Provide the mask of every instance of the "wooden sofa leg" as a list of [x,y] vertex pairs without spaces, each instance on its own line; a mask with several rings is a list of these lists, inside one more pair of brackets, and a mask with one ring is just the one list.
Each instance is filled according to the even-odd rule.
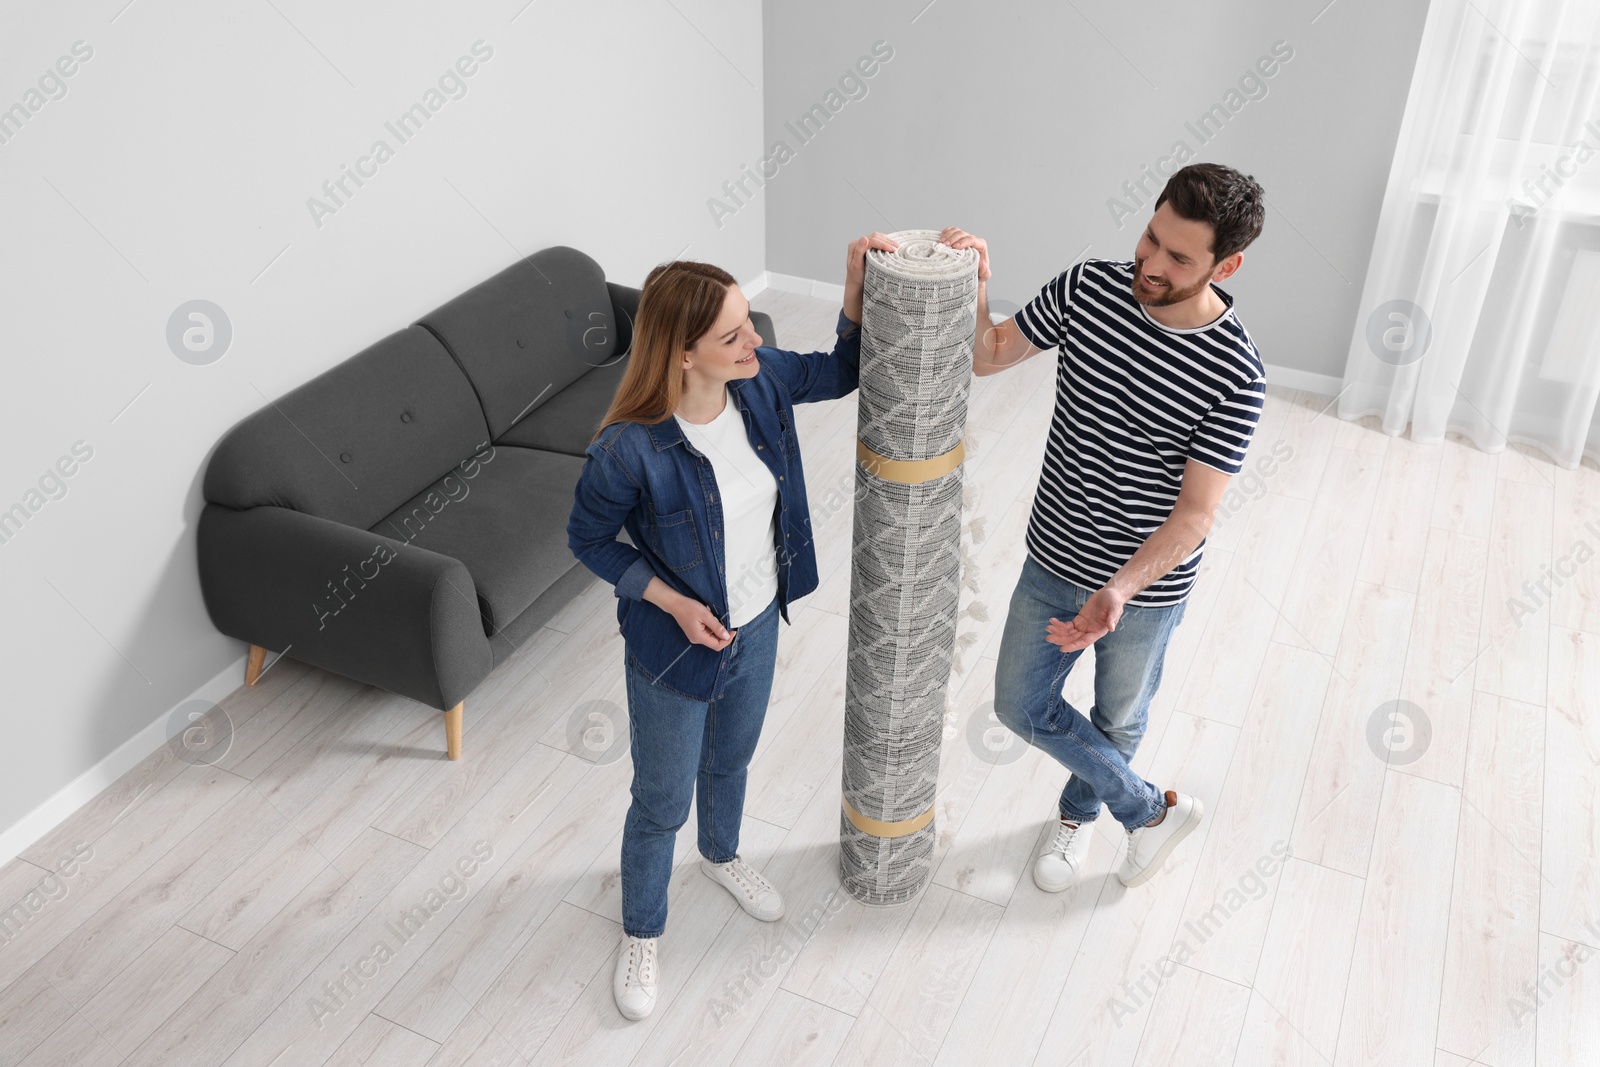
[[460,757],[463,722],[463,713],[464,701],[444,712],[447,741],[448,759],[457,761]]
[[264,647],[252,644],[249,648],[246,670],[245,686],[255,686],[261,674],[267,651]]

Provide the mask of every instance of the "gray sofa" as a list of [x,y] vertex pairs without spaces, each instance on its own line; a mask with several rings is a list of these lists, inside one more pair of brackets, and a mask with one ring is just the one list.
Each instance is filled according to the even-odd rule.
[[[207,465],[197,539],[199,575],[205,607],[218,631],[250,644],[245,684],[255,684],[268,649],[444,711],[448,758],[458,759],[465,701],[486,675],[594,579],[566,547],[566,527],[585,451],[626,367],[639,291],[606,281],[599,265],[578,250],[556,246],[529,256],[272,402],[228,431]],[[766,344],[776,343],[769,317],[751,315]]]

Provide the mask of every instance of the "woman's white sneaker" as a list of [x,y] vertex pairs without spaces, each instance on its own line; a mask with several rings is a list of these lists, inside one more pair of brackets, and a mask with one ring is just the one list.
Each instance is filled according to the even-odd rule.
[[620,1012],[628,1019],[636,1021],[644,1018],[650,1014],[655,1004],[657,983],[657,938],[646,939],[627,936],[620,949],[613,980],[614,997]]
[[1198,798],[1168,790],[1163,794],[1167,812],[1159,824],[1127,830],[1127,847],[1118,876],[1123,885],[1131,887],[1142,885],[1153,877],[1178,843],[1198,826],[1203,815],[1203,806]]
[[731,860],[722,864],[715,864],[702,856],[700,863],[701,870],[714,881],[723,886],[748,914],[764,921],[773,921],[782,917],[784,910],[783,898],[770,883],[737,855]]
[[1071,823],[1058,816],[1054,821],[1054,831],[1050,846],[1036,861],[1033,871],[1034,884],[1046,892],[1062,892],[1076,881],[1086,861],[1093,832],[1091,823]]

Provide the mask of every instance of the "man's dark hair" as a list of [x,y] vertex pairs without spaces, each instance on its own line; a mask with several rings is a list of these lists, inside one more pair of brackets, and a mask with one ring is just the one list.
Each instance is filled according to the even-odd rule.
[[1259,235],[1263,226],[1265,209],[1263,189],[1252,177],[1218,164],[1198,163],[1185,166],[1172,175],[1155,203],[1156,210],[1169,199],[1175,213],[1184,219],[1209,223],[1213,229],[1212,250],[1215,264],[1248,247]]

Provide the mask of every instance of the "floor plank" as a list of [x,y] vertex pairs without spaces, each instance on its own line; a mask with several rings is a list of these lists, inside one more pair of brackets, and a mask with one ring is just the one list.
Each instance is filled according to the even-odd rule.
[[234,952],[181,928],[169,927],[167,932],[109,982],[85,1005],[82,1014],[108,1042],[116,1049],[129,1050],[137,1047],[232,957]]
[[1332,673],[1319,718],[1309,766],[1299,801],[1291,843],[1295,855],[1356,875],[1365,875],[1374,841],[1374,826],[1389,761],[1410,759],[1423,741],[1421,717],[1413,709],[1394,707],[1405,663],[1406,637],[1413,623],[1414,595],[1358,582],[1351,597],[1339,651],[1331,662]]
[[1447,942],[1448,909],[1443,906],[1451,884],[1458,827],[1462,814],[1461,794],[1447,787],[1396,770],[1386,775],[1363,896],[1334,1062],[1335,1067],[1363,1064],[1407,1064],[1425,1062],[1435,1049],[1443,975],[1439,963]]
[[[1294,825],[1293,797],[1307,770],[1313,736],[1310,726],[1320,708],[1331,677],[1331,667],[1314,653],[1274,642],[1270,648],[1241,730],[1224,789],[1211,815],[1213,826],[1206,840],[1184,910],[1180,939],[1190,950],[1183,962],[1193,968],[1248,988],[1255,975]],[[1218,936],[1225,919],[1226,936]]]
[[1499,1067],[1524,1067],[1535,1062],[1533,1030],[1505,1027],[1503,1013],[1522,985],[1535,982],[1539,951],[1539,904],[1541,893],[1541,821],[1544,793],[1544,708],[1481,693],[1474,704],[1450,907],[1437,1048],[1480,1058]]
[[1239,1052],[1239,1063],[1318,1062],[1331,1064],[1338,1038],[1352,952],[1359,922],[1365,880],[1294,857],[1285,864],[1253,983],[1254,991]]
[[1594,1062],[1596,1049],[1600,1048],[1600,949],[1591,944],[1569,941],[1543,933],[1540,937],[1539,980],[1534,989],[1525,991],[1512,1013],[1518,1030],[1533,1028],[1537,1031],[1537,1054],[1539,1062],[1546,1064],[1577,1064]]
[[1591,799],[1600,795],[1600,715],[1596,709],[1595,694],[1600,693],[1600,635],[1569,629],[1552,631],[1549,699],[1545,714],[1545,754],[1539,921],[1543,932],[1600,949],[1600,811]]
[[737,1062],[754,1062],[758,1060],[774,1063],[791,1064],[795,1067],[826,1067],[833,1063],[853,1020],[848,1016],[780,989],[749,1036]]
[[1159,990],[1142,1039],[1133,1067],[1159,1067],[1180,1062],[1197,1067],[1232,1067],[1251,993],[1249,988],[1179,964]]
[[[255,937],[242,947],[123,1061],[130,1067],[217,1064],[225,1062],[345,936],[424,857],[425,849],[370,829],[343,851]],[[293,1008],[309,1020],[305,1005],[297,1002]]]
[[1002,907],[936,884],[924,889],[909,923],[834,1062],[841,1067],[896,1062],[929,1062],[938,1053],[956,1007],[962,998],[1002,912]]

